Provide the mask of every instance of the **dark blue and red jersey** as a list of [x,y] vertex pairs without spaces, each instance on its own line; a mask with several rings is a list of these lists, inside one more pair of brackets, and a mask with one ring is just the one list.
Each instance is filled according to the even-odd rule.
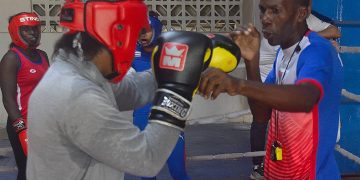
[[[268,136],[266,148],[265,166],[265,179],[340,179],[340,174],[334,156],[334,150],[338,128],[340,99],[343,79],[343,73],[341,61],[335,49],[328,40],[324,39],[314,32],[308,32],[301,41],[297,50],[297,44],[287,49],[280,49],[278,53],[272,70],[269,74],[265,82],[269,84],[291,84],[310,83],[317,87],[321,93],[319,100],[311,112],[286,112],[273,109],[268,132]],[[270,156],[271,145],[275,140],[275,121],[276,115],[278,120],[277,140],[280,142],[283,150],[283,160],[279,161],[271,161]]]

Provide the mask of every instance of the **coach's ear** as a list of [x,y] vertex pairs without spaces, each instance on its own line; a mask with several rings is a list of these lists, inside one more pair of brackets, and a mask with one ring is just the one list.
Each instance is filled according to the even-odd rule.
[[312,0],[309,0],[309,4],[307,8],[308,8],[308,15],[310,15],[312,10]]
[[297,21],[299,22],[303,22],[305,21],[306,23],[306,20],[310,14],[311,10],[311,7],[300,6],[299,8],[298,6],[297,13]]

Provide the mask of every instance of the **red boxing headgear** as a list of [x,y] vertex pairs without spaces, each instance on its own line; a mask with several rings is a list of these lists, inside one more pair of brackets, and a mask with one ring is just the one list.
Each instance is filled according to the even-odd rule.
[[26,49],[29,47],[28,43],[24,41],[25,40],[21,37],[20,30],[20,26],[37,26],[41,24],[40,20],[37,14],[35,13],[20,13],[20,14],[13,16],[10,21],[8,26],[8,30],[13,43],[18,46],[22,48]]
[[62,9],[60,17],[60,24],[70,30],[70,32],[86,32],[105,46],[111,51],[113,58],[114,77],[110,80],[115,83],[120,81],[126,74],[132,63],[134,56],[137,41],[139,37],[141,30],[148,27],[147,7],[143,1],[144,0],[135,0],[103,1],[91,1],[84,3],[80,0],[67,0]]

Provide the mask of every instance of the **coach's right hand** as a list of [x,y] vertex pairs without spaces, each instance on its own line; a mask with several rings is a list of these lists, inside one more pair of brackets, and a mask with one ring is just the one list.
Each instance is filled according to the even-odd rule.
[[194,32],[177,31],[163,33],[157,40],[157,45],[153,51],[152,57],[153,69],[158,85],[158,89],[156,93],[149,119],[149,123],[157,123],[183,130],[185,126],[185,122],[190,112],[192,98],[195,93],[199,83],[201,72],[207,68],[211,57],[212,49],[212,44],[209,38],[202,34]]
[[259,59],[260,41],[260,34],[256,28],[251,24],[249,24],[248,27],[243,27],[236,30],[230,33],[230,36],[237,46],[240,48],[242,55],[243,58],[248,61],[258,60]]

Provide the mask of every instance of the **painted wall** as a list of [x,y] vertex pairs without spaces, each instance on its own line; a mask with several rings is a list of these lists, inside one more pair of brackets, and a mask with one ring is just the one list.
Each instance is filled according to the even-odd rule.
[[[341,117],[342,123],[340,145],[343,148],[357,156],[360,157],[360,104],[355,102],[343,101],[341,108]],[[351,21],[360,23],[360,0],[313,0],[313,9],[337,21]],[[360,94],[360,54],[348,53],[342,53],[341,56],[344,66],[344,71],[345,79],[343,88],[355,94]],[[360,47],[360,24],[356,25],[339,25],[342,35],[339,41],[342,46],[356,46]],[[360,165],[359,165],[337,153],[336,155],[340,171],[344,174],[351,174],[355,173],[360,174]]]

